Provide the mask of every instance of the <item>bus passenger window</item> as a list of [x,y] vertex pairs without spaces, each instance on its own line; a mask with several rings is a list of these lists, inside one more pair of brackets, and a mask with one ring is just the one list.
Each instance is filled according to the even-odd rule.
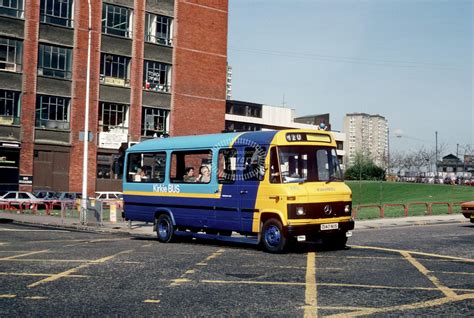
[[266,148],[258,146],[254,147],[249,147],[245,148],[244,166],[243,177],[245,181],[260,181],[264,179],[265,168],[265,164]]
[[164,182],[165,176],[166,159],[166,155],[165,151],[160,153],[131,153],[128,159],[127,178],[127,182],[139,182],[156,183],[160,183]]
[[237,150],[232,148],[233,149],[220,149],[218,157],[219,160],[218,165],[218,182],[227,184],[234,183],[236,174],[237,158]]
[[[171,157],[170,180],[173,183],[208,183],[211,181],[213,172],[212,167],[212,150],[191,150],[189,151],[176,151],[172,153]],[[191,175],[190,168],[193,168],[193,175]]]

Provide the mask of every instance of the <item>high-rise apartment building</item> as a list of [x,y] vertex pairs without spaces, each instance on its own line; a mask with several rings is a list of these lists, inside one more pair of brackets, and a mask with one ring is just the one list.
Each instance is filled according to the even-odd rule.
[[[121,163],[124,145],[167,134],[182,135],[220,132],[224,129],[226,96],[228,1],[223,0],[91,0],[91,13],[88,8],[88,0],[17,0],[13,1],[0,1],[0,191],[20,189],[27,190],[41,188],[59,190],[82,191],[83,137],[92,136],[88,144],[88,192],[121,189]],[[88,53],[89,15],[91,37],[89,106],[89,133],[84,134]]]
[[377,115],[371,115],[364,113],[354,113],[348,114],[344,117],[344,130],[347,139],[344,145],[346,155],[345,160],[346,165],[350,167],[354,162],[356,154],[359,153],[372,159],[376,165],[377,165],[386,169],[388,157],[388,122],[383,116]]

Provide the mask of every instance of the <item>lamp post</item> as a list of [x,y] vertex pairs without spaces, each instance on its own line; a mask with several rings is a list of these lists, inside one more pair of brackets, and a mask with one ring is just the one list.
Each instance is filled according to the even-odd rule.
[[92,27],[91,18],[91,0],[88,0],[88,47],[87,56],[86,79],[86,93],[85,110],[84,127],[83,162],[83,174],[82,191],[81,210],[81,214],[80,219],[82,224],[86,224],[87,199],[88,177],[88,153],[89,131],[89,110],[90,88],[90,70],[91,48],[91,31]]

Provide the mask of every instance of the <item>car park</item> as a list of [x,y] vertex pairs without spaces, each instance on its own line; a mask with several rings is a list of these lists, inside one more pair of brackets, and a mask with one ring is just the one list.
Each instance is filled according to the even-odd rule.
[[470,219],[470,223],[474,223],[474,201],[469,201],[471,202],[463,202],[461,205],[461,212],[466,218]]
[[44,200],[40,199],[35,196],[30,192],[22,191],[9,191],[4,195],[0,197],[0,203],[8,204],[11,207],[19,208],[23,208],[27,207],[31,209],[35,209],[39,207],[42,208],[44,207]]

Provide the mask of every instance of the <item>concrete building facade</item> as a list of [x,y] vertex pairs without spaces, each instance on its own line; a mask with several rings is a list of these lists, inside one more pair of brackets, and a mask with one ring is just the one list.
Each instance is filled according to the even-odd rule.
[[[295,122],[295,110],[291,108],[266,105],[242,101],[228,100],[226,105],[225,124],[226,130],[231,131],[238,130],[236,131],[247,130],[253,131],[268,130],[293,129],[311,129],[316,130],[320,129],[320,122],[313,124],[299,122]],[[344,168],[344,158],[346,154],[344,148],[344,142],[346,138],[346,134],[332,130],[337,146],[337,154],[343,170]],[[329,113],[325,117],[327,124],[325,127],[330,127],[329,118]],[[314,117],[315,115],[307,117]]]
[[383,116],[377,115],[371,115],[364,113],[351,113],[344,116],[343,131],[347,137],[344,148],[347,154],[345,164],[350,167],[354,162],[357,153],[361,153],[363,155],[372,159],[375,164],[383,168],[387,167],[389,140],[388,122]]
[[228,0],[91,0],[91,37],[89,111],[89,132],[84,135],[89,22],[88,0],[19,0],[0,2],[0,191],[20,189],[29,191],[38,188],[62,191],[82,191],[83,136],[91,136],[88,146],[88,192],[121,189],[121,163],[124,145],[166,135],[182,135],[220,132],[224,127],[226,92]]

